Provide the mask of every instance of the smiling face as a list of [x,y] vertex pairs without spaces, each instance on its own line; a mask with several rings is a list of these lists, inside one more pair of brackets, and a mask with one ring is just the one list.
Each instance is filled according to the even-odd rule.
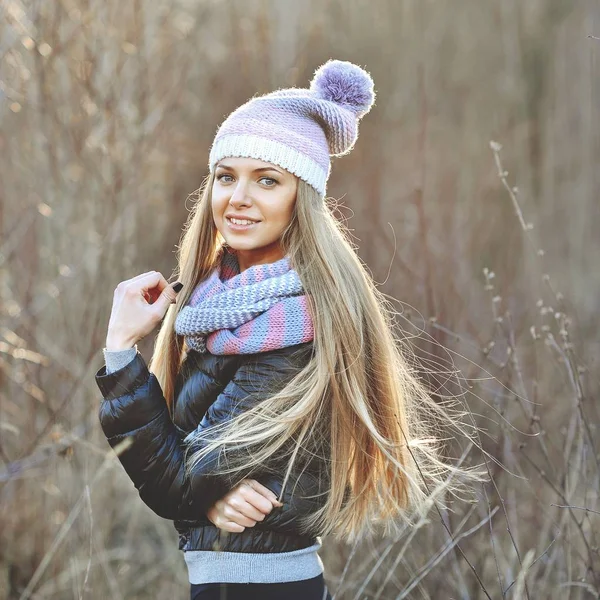
[[280,245],[280,237],[292,219],[299,178],[277,166],[257,159],[241,157],[231,157],[220,160],[215,167],[215,176],[212,188],[212,213],[216,227],[229,246],[237,251],[240,272],[253,265],[271,263],[283,258],[284,254]]

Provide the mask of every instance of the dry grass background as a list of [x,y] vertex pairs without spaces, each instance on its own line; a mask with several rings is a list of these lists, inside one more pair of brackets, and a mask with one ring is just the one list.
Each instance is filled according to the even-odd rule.
[[[364,540],[355,548],[324,539],[323,557],[328,585],[337,598],[583,599],[600,597],[598,334],[600,235],[600,7],[593,0],[459,0],[450,4],[428,0],[195,0],[116,2],[112,0],[2,1],[0,17],[0,597],[13,599],[112,598],[186,598],[186,574],[172,525],[147,510],[109,450],[97,423],[98,389],[94,386],[116,283],[153,268],[169,277],[187,208],[186,198],[205,177],[209,145],[223,117],[249,97],[279,87],[306,86],[315,68],[330,57],[354,61],[372,72],[378,94],[377,104],[362,123],[358,145],[351,154],[335,161],[328,194],[341,199],[340,218],[348,218],[362,256],[382,290],[403,303],[403,325],[421,335],[416,345],[426,367],[439,369],[451,359],[461,371],[464,397],[484,431],[482,444],[505,468],[487,460],[494,482],[478,491],[479,502],[441,514],[452,538],[433,513],[431,522],[396,539]],[[140,348],[149,359],[150,338]]]

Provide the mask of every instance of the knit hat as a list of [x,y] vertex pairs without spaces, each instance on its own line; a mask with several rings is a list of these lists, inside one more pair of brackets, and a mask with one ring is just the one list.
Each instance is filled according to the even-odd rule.
[[229,115],[217,131],[209,156],[209,167],[211,174],[220,159],[227,157],[251,157],[275,164],[304,180],[324,196],[331,167],[330,156],[339,156],[347,153],[354,147],[358,134],[358,122],[371,108],[375,99],[372,78],[365,70],[348,61],[330,60],[316,70],[309,89],[299,88],[280,89],[270,93],[252,98]]

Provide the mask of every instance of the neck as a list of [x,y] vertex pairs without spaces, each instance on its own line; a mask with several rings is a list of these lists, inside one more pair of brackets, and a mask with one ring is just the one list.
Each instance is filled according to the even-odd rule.
[[284,253],[279,244],[274,247],[273,245],[249,250],[237,250],[236,254],[238,261],[240,273],[253,266],[272,263],[284,258]]

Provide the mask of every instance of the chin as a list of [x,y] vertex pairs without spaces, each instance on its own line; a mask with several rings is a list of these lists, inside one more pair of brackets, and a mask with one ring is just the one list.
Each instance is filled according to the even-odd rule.
[[254,243],[250,241],[232,239],[224,238],[229,247],[235,250],[252,250],[261,247],[261,244]]

